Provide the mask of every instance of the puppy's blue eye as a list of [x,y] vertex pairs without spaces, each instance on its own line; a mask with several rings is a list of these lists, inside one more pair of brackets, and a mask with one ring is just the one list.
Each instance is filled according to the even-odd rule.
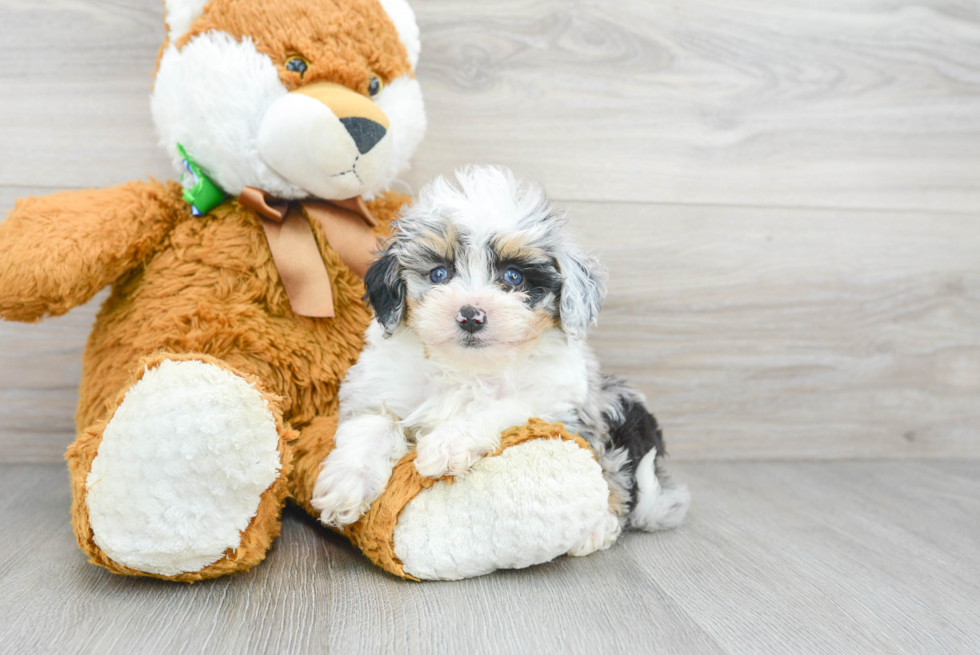
[[430,279],[433,283],[438,284],[442,283],[448,280],[449,276],[448,269],[447,271],[446,267],[441,266],[434,269],[430,272]]
[[503,281],[512,286],[517,286],[521,284],[523,280],[523,276],[516,268],[509,268],[503,273]]

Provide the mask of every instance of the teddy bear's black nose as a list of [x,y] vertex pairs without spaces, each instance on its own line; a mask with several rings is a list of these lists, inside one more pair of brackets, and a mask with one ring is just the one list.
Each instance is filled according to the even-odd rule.
[[386,134],[386,130],[384,126],[370,119],[359,117],[348,117],[339,119],[353,139],[360,153],[364,154],[370,151]]

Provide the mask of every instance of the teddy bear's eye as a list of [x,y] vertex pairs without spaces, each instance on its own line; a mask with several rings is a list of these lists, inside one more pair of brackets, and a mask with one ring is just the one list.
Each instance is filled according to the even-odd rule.
[[369,95],[372,97],[376,96],[383,88],[383,82],[377,77],[372,77],[369,82],[368,89]]
[[285,64],[285,68],[289,71],[297,73],[302,77],[308,69],[310,63],[305,59],[298,56],[293,56],[288,59]]

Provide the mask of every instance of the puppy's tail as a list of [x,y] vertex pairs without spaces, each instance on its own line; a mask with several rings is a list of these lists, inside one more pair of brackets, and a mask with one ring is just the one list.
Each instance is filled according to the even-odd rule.
[[691,498],[687,485],[674,483],[656,461],[655,451],[651,450],[639,463],[636,473],[635,503],[628,517],[630,527],[647,531],[655,531],[679,526],[685,519]]
[[633,481],[631,497],[631,508],[627,518],[628,525],[635,529],[651,531],[676,527],[684,521],[690,502],[690,494],[686,485],[674,483],[664,471],[662,459],[666,453],[661,429],[646,407],[642,396],[619,379],[608,377],[603,382],[603,390],[611,405],[604,414],[612,447],[628,452],[629,460],[625,467]]

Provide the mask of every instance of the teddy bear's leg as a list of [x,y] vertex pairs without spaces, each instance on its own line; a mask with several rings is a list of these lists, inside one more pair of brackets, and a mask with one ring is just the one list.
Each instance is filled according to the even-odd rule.
[[289,481],[289,494],[293,501],[315,518],[320,519],[320,511],[313,507],[311,503],[317,479],[320,473],[322,462],[333,449],[334,437],[338,423],[338,416],[332,415],[314,418],[307,426],[300,429],[299,436],[292,444],[293,464]]
[[132,381],[109,403],[106,418],[84,430],[67,454],[73,489],[72,522],[79,544],[94,562],[119,573],[193,581],[247,569],[262,560],[279,530],[291,454],[288,443],[296,434],[283,422],[277,398],[263,391],[258,383],[218,360],[204,355],[157,354],[142,358]]
[[[397,462],[386,490],[357,522],[345,528],[344,533],[373,563],[398,576],[417,579],[457,579],[481,575],[500,568],[519,568],[550,561],[584,541],[608,512],[610,490],[588,444],[560,426],[533,419],[527,424],[504,432],[499,449],[477,462],[469,472],[452,480],[435,480],[417,473],[414,450]],[[295,464],[289,486],[294,500],[316,518],[321,514],[311,503],[321,464],[332,449],[337,417],[319,418],[303,429],[294,446]]]
[[[605,526],[610,515],[615,519],[609,529],[618,535],[620,522],[610,511],[610,488],[590,446],[582,439],[568,432],[563,426],[533,419],[526,425],[510,429],[502,435],[500,449],[479,460],[465,475],[436,481],[417,472],[414,450],[397,462],[387,488],[360,520],[344,529],[344,533],[373,563],[398,576],[417,579],[458,579],[482,575],[501,568],[521,568],[549,561],[574,549],[576,555],[585,554],[593,534],[600,532],[589,552],[605,546],[606,534],[595,526]],[[311,502],[322,463],[333,448],[337,416],[315,418],[293,443],[294,464],[289,484],[292,498],[316,519],[321,515]]]
[[622,532],[623,528],[621,517],[610,509],[604,515],[598,524],[581,542],[575,545],[566,553],[570,556],[577,557],[587,556],[597,551],[607,549],[614,544]]
[[609,488],[587,444],[568,435],[558,426],[532,423],[518,430],[543,435],[508,446],[506,437],[500,453],[480,459],[464,476],[455,479],[452,484],[437,482],[414,497],[402,510],[391,536],[394,552],[407,574],[423,579],[458,579],[482,575],[497,569],[522,568],[552,560],[583,543],[608,514]]

